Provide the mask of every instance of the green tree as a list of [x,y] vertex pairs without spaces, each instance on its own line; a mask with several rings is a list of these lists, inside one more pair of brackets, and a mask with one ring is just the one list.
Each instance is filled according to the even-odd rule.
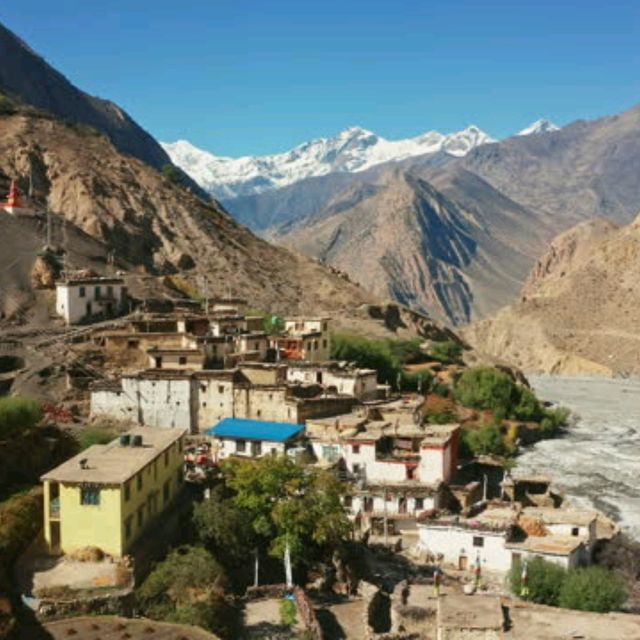
[[201,547],[183,546],[170,552],[165,560],[157,564],[136,592],[136,600],[144,614],[153,619],[192,624],[204,627],[224,637],[235,637],[233,627],[234,618],[233,609],[226,600],[224,594],[227,579],[223,568],[208,551]]
[[462,432],[462,452],[465,457],[475,457],[481,455],[488,455],[503,456],[511,453],[506,445],[500,426],[495,424],[474,428],[464,428]]
[[224,562],[225,566],[232,567],[244,564],[257,544],[256,536],[253,529],[250,512],[235,505],[229,497],[224,495],[224,487],[218,486],[212,492],[210,498],[196,505],[194,509],[193,519],[198,536],[207,549]]
[[517,387],[516,395],[517,400],[512,410],[512,416],[519,420],[538,422],[542,419],[544,414],[540,403],[534,393],[529,389],[525,387]]
[[559,606],[572,609],[597,612],[606,612],[620,609],[628,597],[626,586],[623,578],[615,572],[599,566],[587,567],[570,570],[564,580],[559,595]]
[[453,340],[448,340],[441,342],[437,342],[432,345],[429,351],[429,355],[433,358],[445,364],[447,364],[459,362],[462,354],[462,346]]
[[117,433],[111,429],[99,428],[89,428],[80,432],[77,437],[81,450],[84,450],[96,444],[107,444],[117,437]]
[[255,534],[272,556],[281,558],[288,544],[294,563],[305,558],[309,559],[324,548],[330,548],[349,536],[351,527],[341,503],[343,486],[331,473],[299,465],[284,456],[270,456],[255,460],[230,459],[224,462],[222,467],[226,484],[233,493],[233,505],[247,514]]
[[[563,567],[539,558],[535,558],[527,563],[529,595],[524,598],[542,605],[558,606],[563,585],[567,572]],[[521,580],[522,566],[520,562],[514,563],[510,572],[510,580],[512,591],[517,595],[521,594],[522,581]]]
[[465,370],[455,382],[455,395],[457,400],[465,406],[485,410],[495,410],[502,409],[509,415],[514,404],[519,398],[517,387],[509,375],[492,367],[476,367]]
[[278,334],[283,332],[285,328],[285,324],[283,318],[277,315],[271,314],[267,314],[264,316],[263,323],[264,331],[268,334]]
[[24,430],[31,428],[37,424],[42,418],[42,413],[40,405],[34,400],[26,397],[18,396],[0,398],[0,438],[4,439],[9,438]]

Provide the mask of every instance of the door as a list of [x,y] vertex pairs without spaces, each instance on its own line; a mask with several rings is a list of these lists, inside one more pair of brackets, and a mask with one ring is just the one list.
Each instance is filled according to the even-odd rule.
[[459,556],[458,565],[458,569],[461,571],[466,571],[468,566],[468,559],[466,555],[461,555]]
[[52,553],[59,553],[60,549],[60,524],[59,520],[54,522],[50,522],[50,549]]
[[407,498],[405,497],[400,497],[398,501],[398,512],[401,514],[406,514],[407,512]]

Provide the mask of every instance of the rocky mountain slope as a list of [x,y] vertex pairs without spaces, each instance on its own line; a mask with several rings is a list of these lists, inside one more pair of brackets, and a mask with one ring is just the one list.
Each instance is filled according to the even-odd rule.
[[123,110],[112,102],[88,95],[69,82],[63,75],[53,68],[24,42],[0,23],[0,91],[18,98],[24,103],[47,111],[62,119],[89,125],[105,133],[120,152],[136,157],[157,169],[170,162],[170,158],[155,139],[141,127]]
[[[346,271],[358,282],[458,324],[486,317],[514,299],[532,266],[554,236],[581,221],[600,215],[622,224],[630,222],[640,199],[640,106],[614,117],[575,123],[560,130],[546,120],[532,124],[522,135],[476,148],[460,159],[434,154],[409,159],[392,166],[384,164],[337,181],[330,176],[303,181],[284,189],[252,197],[252,201],[237,199],[243,220],[258,227],[267,238],[296,246]],[[407,227],[399,244],[381,223],[372,226],[372,219],[379,219],[377,209],[383,206],[388,224],[406,220],[407,198],[396,201],[387,194],[396,187],[384,177],[399,169],[418,178],[450,203],[467,214],[467,234],[474,240],[474,247],[465,260],[449,262],[448,253],[437,250],[457,241],[446,219],[427,230],[420,224]],[[377,234],[377,269],[361,267],[371,259],[362,260],[357,252],[371,234]],[[407,273],[408,265],[421,265],[417,279]],[[410,201],[418,204],[423,197],[416,191]],[[442,276],[453,268],[456,278]],[[442,269],[424,267],[438,263]]]
[[304,143],[287,152],[263,157],[250,156],[238,158],[218,157],[183,140],[163,145],[175,164],[180,167],[214,197],[230,205],[234,198],[259,194],[282,188],[308,178],[337,173],[356,173],[380,164],[428,154],[443,152],[452,157],[464,157],[472,148],[494,141],[491,137],[477,127],[472,125],[463,130],[445,135],[435,131],[430,131],[415,137],[403,140],[388,140],[360,127],[348,128],[331,138],[321,138]]
[[428,183],[420,172],[391,168],[379,175],[374,182],[353,183],[329,203],[321,213],[276,230],[280,240],[346,272],[380,296],[392,298],[455,324],[467,323],[471,317],[491,312],[504,304],[505,296],[516,296],[533,258],[532,247],[542,248],[544,242],[537,216],[501,195],[479,178],[463,170],[434,174]]
[[608,220],[598,219],[584,222],[557,237],[545,255],[537,261],[523,289],[519,301],[503,309],[494,317],[478,323],[465,330],[465,337],[485,354],[517,365],[527,371],[573,375],[587,374],[622,375],[640,373],[640,217],[628,225],[620,227]]

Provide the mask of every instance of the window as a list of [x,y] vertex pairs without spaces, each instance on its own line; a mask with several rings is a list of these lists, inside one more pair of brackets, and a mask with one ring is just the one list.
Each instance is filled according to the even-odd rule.
[[328,326],[326,322],[324,322],[322,326],[322,329],[325,333],[327,330]]
[[345,508],[351,508],[353,503],[352,496],[344,496],[343,503]]
[[162,357],[157,356],[154,358],[155,364],[155,368],[162,368],[162,364],[163,360]]
[[144,523],[144,506],[140,506],[137,511],[137,521],[138,529],[142,527]]
[[100,505],[100,489],[96,487],[82,487],[81,490],[80,500],[82,505],[93,505],[95,506]]
[[352,465],[352,472],[357,475],[360,471],[360,464],[356,464],[358,463]]
[[360,453],[360,445],[352,445],[352,453],[357,455],[358,454]]
[[101,296],[101,288],[100,286],[96,286],[94,291],[95,295],[94,296],[96,300],[99,300]]
[[277,455],[277,449],[273,447],[270,450],[271,455],[273,456]]
[[137,340],[128,340],[127,344],[127,348],[130,349],[134,349],[138,348],[139,344],[139,341]]
[[222,385],[218,385],[218,392],[219,394],[223,394],[224,392],[224,386]]
[[130,500],[130,484],[128,481],[124,486],[124,501],[127,502]]
[[137,490],[140,491],[142,490],[143,485],[143,481],[142,472],[140,472],[137,476]]
[[415,468],[411,467],[406,467],[406,479],[409,480],[414,480],[415,478]]
[[424,509],[424,498],[415,498],[415,510],[420,510]]
[[252,442],[251,446],[251,450],[252,456],[257,457],[261,455],[262,453],[262,442],[258,441],[254,442]]
[[573,527],[571,531],[571,535],[574,536],[578,536],[579,534],[579,527]]
[[134,517],[130,516],[126,519],[125,524],[125,540],[129,540],[131,538],[132,532],[132,524],[133,518]]
[[322,458],[328,461],[334,461],[338,459],[339,455],[339,451],[337,446],[323,445],[322,448]]
[[109,298],[113,297],[113,286],[109,285],[107,287],[107,295]]
[[483,547],[484,545],[484,538],[480,536],[474,536],[473,539],[473,546],[476,547]]
[[323,339],[322,343],[323,349],[326,349],[328,345],[328,341],[325,339]]
[[169,452],[167,449],[164,454],[164,466],[167,467],[169,463]]
[[254,345],[254,349],[255,351],[259,351],[260,347],[260,343],[259,342],[255,342]]
[[79,296],[80,298],[84,298],[86,295],[86,291],[85,287],[80,287],[79,290]]
[[262,411],[261,410],[257,410],[257,418],[261,418],[262,415]]
[[187,357],[185,356],[179,356],[178,363],[179,361],[179,365],[186,365],[187,363]]
[[244,453],[246,450],[246,441],[242,440],[237,440],[236,443],[236,452],[240,453]]
[[168,502],[170,497],[170,483],[168,479],[164,484],[163,487],[163,500],[165,506]]

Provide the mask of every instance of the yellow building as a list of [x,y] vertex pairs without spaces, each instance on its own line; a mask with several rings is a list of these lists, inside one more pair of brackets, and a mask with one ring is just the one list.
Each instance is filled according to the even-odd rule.
[[88,546],[94,546],[113,556],[122,556],[177,495],[183,483],[183,441],[184,431],[176,429],[159,429],[140,426],[106,445],[94,445],[41,477],[44,487],[44,529],[46,541],[52,553],[69,553]]

